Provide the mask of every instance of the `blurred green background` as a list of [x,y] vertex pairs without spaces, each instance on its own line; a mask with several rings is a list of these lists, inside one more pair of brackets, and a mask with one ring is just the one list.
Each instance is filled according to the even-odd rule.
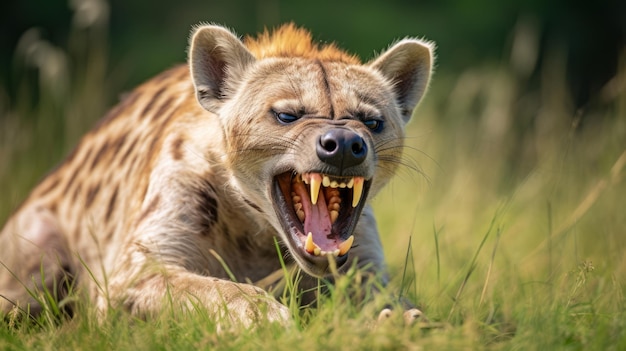
[[188,34],[191,26],[200,22],[214,22],[229,26],[242,35],[252,33],[290,21],[311,29],[318,40],[333,41],[364,58],[370,58],[375,50],[379,51],[395,39],[407,36],[422,36],[436,42],[438,46],[438,71],[459,72],[466,67],[487,61],[498,61],[508,57],[515,39],[515,31],[523,30],[531,52],[525,53],[532,61],[534,54],[538,64],[525,69],[536,72],[547,50],[560,48],[566,57],[570,87],[577,103],[586,104],[590,94],[597,91],[615,72],[618,55],[626,39],[626,2],[617,0],[583,1],[553,0],[502,1],[494,0],[423,0],[357,1],[319,0],[315,1],[247,0],[214,1],[208,0],[150,1],[146,0],[5,0],[0,6],[0,81],[13,93],[17,87],[16,77],[12,77],[14,61],[22,59],[14,54],[21,36],[31,28],[41,28],[41,36],[57,46],[66,47],[71,30],[108,24],[110,56],[110,72],[114,74],[116,88],[128,89],[171,64],[184,61]]

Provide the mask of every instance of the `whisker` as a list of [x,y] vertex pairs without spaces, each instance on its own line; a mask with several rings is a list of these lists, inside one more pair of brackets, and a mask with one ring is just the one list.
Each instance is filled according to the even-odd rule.
[[[403,157],[410,157],[414,160],[410,154],[404,151],[405,149],[416,152],[426,157],[430,161],[434,163],[439,170],[443,170],[440,164],[434,158],[424,151],[417,148],[413,146],[407,145],[397,145],[393,146],[381,147],[380,143],[375,146],[375,151],[380,154],[389,151],[395,151],[399,149],[398,153],[402,153]],[[416,163],[418,162],[413,161]]]
[[[410,174],[416,173],[420,175],[425,178],[430,185],[431,180],[428,176],[415,160],[406,156],[400,157],[396,155],[389,155],[383,154],[378,156],[378,160],[390,164],[394,164],[399,166],[398,171],[403,171],[405,170],[412,171]],[[376,167],[382,168],[384,166],[379,162]]]

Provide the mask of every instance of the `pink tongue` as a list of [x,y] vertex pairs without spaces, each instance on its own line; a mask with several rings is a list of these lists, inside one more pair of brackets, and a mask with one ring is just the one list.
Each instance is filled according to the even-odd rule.
[[330,216],[325,199],[324,191],[320,191],[316,205],[312,205],[308,192],[304,186],[301,183],[293,187],[295,191],[301,198],[305,214],[304,229],[304,234],[312,233],[313,238],[313,242],[319,246],[321,250],[330,251],[337,249],[337,244],[335,240],[329,240],[328,237],[331,233],[332,224],[330,218]]

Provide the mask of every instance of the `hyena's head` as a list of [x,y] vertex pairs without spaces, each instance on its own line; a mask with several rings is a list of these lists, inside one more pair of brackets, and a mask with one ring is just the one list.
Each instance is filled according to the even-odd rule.
[[200,26],[193,33],[189,55],[191,72],[199,103],[207,110],[219,115],[224,132],[226,148],[224,156],[232,172],[233,182],[240,190],[246,203],[260,211],[277,231],[294,258],[310,274],[321,276],[327,272],[329,255],[335,258],[337,266],[345,263],[354,240],[353,232],[368,198],[374,194],[390,179],[400,162],[404,136],[404,127],[427,88],[433,60],[432,44],[414,39],[406,39],[398,42],[366,65],[332,45],[320,47],[311,43],[310,33],[288,24],[271,34],[265,33],[256,39],[247,38],[244,44],[229,31],[220,26]]

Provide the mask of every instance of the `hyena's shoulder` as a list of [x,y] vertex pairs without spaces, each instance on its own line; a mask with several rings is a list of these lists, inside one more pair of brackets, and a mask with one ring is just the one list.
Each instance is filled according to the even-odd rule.
[[84,232],[97,227],[104,241],[112,240],[121,225],[128,226],[130,221],[136,220],[134,213],[139,211],[143,199],[148,189],[150,174],[162,152],[166,152],[174,159],[181,159],[184,152],[183,145],[187,136],[185,126],[191,118],[198,115],[199,108],[195,98],[188,67],[181,65],[165,71],[122,96],[119,102],[83,137],[75,148],[60,165],[50,172],[32,192],[20,208],[27,206],[46,208],[59,218],[64,232],[77,238]]

